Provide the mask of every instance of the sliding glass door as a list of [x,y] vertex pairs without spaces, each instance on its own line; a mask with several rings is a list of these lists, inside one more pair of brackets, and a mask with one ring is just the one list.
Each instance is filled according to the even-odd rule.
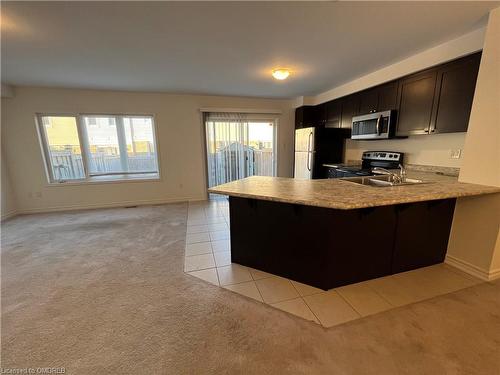
[[210,187],[247,177],[256,175],[265,176],[275,176],[275,146],[276,120],[268,117],[247,114],[227,113],[206,113],[205,118],[205,124],[207,155],[208,186]]

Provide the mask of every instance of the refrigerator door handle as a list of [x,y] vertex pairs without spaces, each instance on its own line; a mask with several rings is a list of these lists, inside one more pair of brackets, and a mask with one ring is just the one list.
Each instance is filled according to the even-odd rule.
[[308,140],[308,146],[307,167],[310,172],[311,170],[311,152],[312,154],[311,146],[313,134],[313,132],[310,132]]

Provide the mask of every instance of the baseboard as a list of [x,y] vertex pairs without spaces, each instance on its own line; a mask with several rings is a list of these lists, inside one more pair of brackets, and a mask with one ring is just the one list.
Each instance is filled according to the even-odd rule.
[[148,200],[144,200],[124,201],[99,204],[70,205],[38,208],[26,209],[19,210],[16,214],[31,214],[44,213],[57,212],[81,210],[87,210],[105,208],[115,208],[133,206],[158,205],[161,204],[175,203],[204,200],[203,198],[195,197],[179,197],[179,198]]
[[20,213],[16,210],[5,214],[1,215],[1,217],[0,221],[4,221],[12,218],[18,215]]
[[491,281],[500,278],[500,269],[491,270],[489,271],[474,265],[468,262],[447,254],[445,261],[448,264],[482,280],[487,281]]

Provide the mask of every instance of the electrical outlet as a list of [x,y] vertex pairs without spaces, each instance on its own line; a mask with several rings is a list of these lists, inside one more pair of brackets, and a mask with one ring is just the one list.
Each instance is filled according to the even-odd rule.
[[462,150],[460,149],[452,149],[450,152],[450,158],[453,159],[460,159]]

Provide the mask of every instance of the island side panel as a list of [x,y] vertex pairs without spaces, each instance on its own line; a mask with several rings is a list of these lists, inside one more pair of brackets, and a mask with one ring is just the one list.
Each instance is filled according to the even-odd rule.
[[450,199],[436,200],[407,204],[400,204],[395,206],[397,214],[397,229],[395,235],[392,273],[398,273],[443,262],[445,258],[452,224],[456,199]]
[[234,197],[230,197],[231,254],[233,262],[285,277],[327,290],[335,287],[390,274],[396,215],[394,208],[390,206],[355,210],[340,210]]

